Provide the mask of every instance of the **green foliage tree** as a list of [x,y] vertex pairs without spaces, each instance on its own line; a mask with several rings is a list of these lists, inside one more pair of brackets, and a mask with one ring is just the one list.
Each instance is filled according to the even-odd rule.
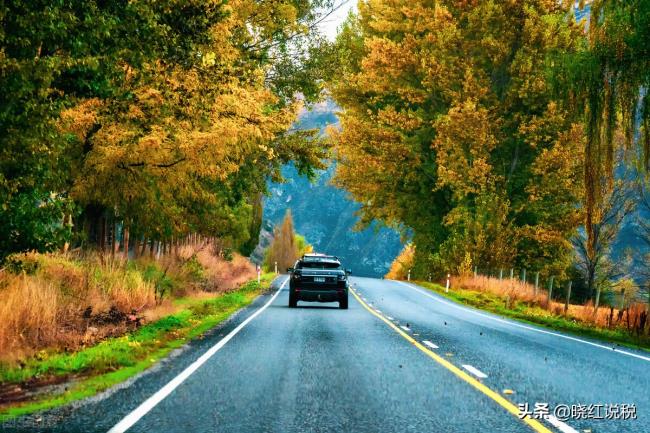
[[[554,59],[553,78],[556,93],[562,97],[569,115],[585,124],[585,136],[582,154],[584,161],[583,175],[584,183],[584,223],[586,234],[586,247],[590,256],[597,256],[600,242],[598,232],[607,217],[606,208],[616,175],[615,168],[619,165],[627,165],[636,160],[639,171],[648,171],[650,156],[650,98],[647,89],[650,79],[650,4],[643,0],[622,1],[618,0],[595,0],[591,2],[591,18],[586,26],[588,37],[583,40],[580,49],[574,54],[559,53]],[[581,0],[579,7],[584,8],[586,2]]]
[[570,260],[570,239],[580,221],[581,159],[573,156],[581,150],[582,130],[555,99],[547,81],[550,60],[560,53],[574,53],[585,36],[573,19],[569,5],[554,1],[530,0],[515,2],[393,1],[375,0],[359,4],[359,15],[351,17],[341,31],[336,48],[342,59],[330,79],[333,96],[342,108],[341,131],[331,131],[339,164],[336,183],[347,189],[362,205],[362,222],[376,219],[411,230],[416,247],[414,273],[423,277],[431,270],[439,274],[458,270],[470,252],[472,262],[482,267],[517,266],[549,273],[564,269]]
[[[4,90],[0,102],[0,198],[2,206],[0,233],[12,233],[12,241],[1,242],[3,256],[7,251],[60,246],[74,227],[77,237],[104,245],[108,226],[124,226],[121,232],[163,241],[194,233],[228,238],[237,247],[254,238],[255,200],[265,189],[265,178],[279,175],[279,166],[291,160],[305,173],[320,167],[327,151],[311,132],[288,131],[301,104],[295,94],[300,88],[308,102],[320,96],[319,61],[313,54],[324,42],[314,30],[323,8],[331,7],[331,0],[284,0],[274,2],[203,0],[150,2],[137,0],[98,2],[9,2],[0,9],[0,84]],[[64,230],[53,230],[69,219]],[[37,213],[29,209],[45,203]]]

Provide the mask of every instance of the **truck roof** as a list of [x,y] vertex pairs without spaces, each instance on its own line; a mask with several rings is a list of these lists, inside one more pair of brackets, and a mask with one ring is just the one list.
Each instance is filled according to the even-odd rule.
[[308,262],[339,262],[339,261],[338,257],[319,253],[309,253],[302,256],[302,260]]

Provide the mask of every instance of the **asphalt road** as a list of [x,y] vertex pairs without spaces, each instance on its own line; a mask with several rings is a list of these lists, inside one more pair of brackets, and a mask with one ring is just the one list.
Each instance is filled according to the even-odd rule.
[[[569,337],[459,306],[411,284],[353,277],[354,297],[351,293],[349,310],[338,310],[337,305],[300,303],[298,309],[289,309],[287,289],[261,297],[227,323],[135,379],[111,391],[78,404],[20,419],[1,426],[0,431],[107,432],[336,432],[586,432],[639,433],[650,432],[650,354],[616,347],[605,343]],[[548,404],[551,416],[563,404],[577,412],[567,420],[545,417],[541,420],[519,419],[519,405],[525,402],[533,412],[536,403]],[[598,420],[594,416],[606,416],[605,405],[621,410],[624,404],[635,404],[637,420]],[[279,278],[276,287],[286,278]]]

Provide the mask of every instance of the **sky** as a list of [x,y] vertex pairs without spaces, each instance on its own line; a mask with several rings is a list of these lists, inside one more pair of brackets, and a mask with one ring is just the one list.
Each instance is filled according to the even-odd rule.
[[338,26],[343,23],[350,10],[356,9],[357,0],[337,0],[336,5],[341,5],[336,11],[320,24],[321,31],[331,40],[335,38]]

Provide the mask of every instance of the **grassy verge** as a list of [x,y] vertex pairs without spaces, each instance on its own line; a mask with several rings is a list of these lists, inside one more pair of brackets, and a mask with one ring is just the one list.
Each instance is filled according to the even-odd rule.
[[457,303],[466,305],[520,321],[545,327],[549,329],[568,332],[580,336],[584,336],[604,340],[637,349],[650,351],[650,340],[647,336],[638,337],[623,328],[603,328],[579,321],[575,318],[555,315],[539,306],[532,306],[520,301],[513,302],[508,308],[504,298],[491,293],[462,289],[451,289],[446,293],[445,288],[435,283],[417,282],[420,286],[437,293]]
[[260,285],[254,280],[231,292],[217,295],[213,299],[203,300],[182,299],[177,301],[184,307],[181,311],[148,324],[129,334],[118,338],[109,338],[92,347],[72,353],[41,354],[26,361],[20,367],[0,369],[0,383],[14,383],[19,384],[34,378],[54,378],[58,377],[75,378],[64,391],[56,395],[43,395],[34,400],[0,408],[0,421],[4,421],[18,416],[58,406],[93,395],[129,378],[153,365],[172,350],[181,346],[189,340],[196,338],[226,319],[235,312],[249,304],[261,293],[268,288],[275,275],[265,274]]

